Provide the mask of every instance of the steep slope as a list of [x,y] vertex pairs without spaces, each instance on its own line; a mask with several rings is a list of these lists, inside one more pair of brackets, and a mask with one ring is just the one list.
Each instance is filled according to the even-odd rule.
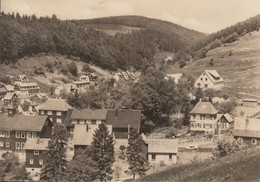
[[163,171],[153,174],[149,175],[137,180],[138,181],[176,181],[180,182],[199,181],[216,181],[220,182],[229,181],[248,181],[255,182],[259,181],[260,177],[259,168],[260,170],[260,147],[248,149],[245,151],[241,151],[231,155],[219,159],[206,161],[191,161],[190,164],[173,167]]
[[[217,48],[210,50],[207,54],[205,58],[189,62],[184,68],[173,67],[169,69],[169,73],[176,73],[180,72],[192,75],[196,78],[206,69],[214,69],[218,71],[225,81],[223,90],[225,90],[236,93],[241,92],[252,94],[260,96],[260,38],[260,31],[255,31],[245,35],[241,37],[236,41],[232,43],[227,43]],[[209,65],[211,58],[213,61],[213,66]]]

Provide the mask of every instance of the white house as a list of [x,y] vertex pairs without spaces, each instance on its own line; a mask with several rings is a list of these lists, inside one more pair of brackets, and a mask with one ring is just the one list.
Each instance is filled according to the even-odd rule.
[[192,131],[210,133],[214,133],[217,126],[217,114],[218,112],[210,102],[201,102],[201,101],[197,103],[190,113],[190,130]]
[[200,88],[206,89],[209,88],[215,89],[219,89],[223,87],[224,81],[222,77],[220,76],[216,70],[205,70],[198,78],[195,82],[195,87]]
[[178,141],[175,139],[161,139],[147,138],[143,133],[142,136],[143,140],[148,146],[148,162],[153,165],[160,165],[164,164],[165,165],[169,165],[176,164],[177,162],[178,145]]

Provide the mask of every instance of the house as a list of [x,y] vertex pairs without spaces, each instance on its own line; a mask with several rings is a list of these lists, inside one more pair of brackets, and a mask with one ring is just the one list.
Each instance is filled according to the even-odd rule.
[[75,88],[79,89],[80,88],[84,88],[89,87],[90,83],[89,81],[76,81],[72,83],[75,84]]
[[89,82],[90,81],[89,76],[85,75],[81,75],[79,78],[80,81],[88,81]]
[[170,165],[175,164],[177,163],[178,145],[178,141],[175,139],[158,139],[148,138],[144,135],[142,134],[143,141],[144,141],[148,148],[147,153],[148,162],[153,165]]
[[5,105],[9,106],[13,104],[12,103],[19,97],[14,93],[8,93],[4,96],[3,100]]
[[35,82],[16,82],[16,86],[18,89],[19,90],[23,93],[37,93],[41,90],[40,89],[37,83]]
[[38,112],[39,110],[39,115],[42,115],[49,116],[50,120],[55,124],[64,124],[64,123],[68,109],[72,109],[72,108],[65,100],[61,99],[48,99],[45,103],[37,107]]
[[24,82],[28,82],[29,80],[27,76],[25,75],[18,75],[17,77],[17,81]]
[[195,84],[194,86],[198,88],[207,89],[207,88],[218,89],[223,87],[224,81],[221,76],[220,76],[216,70],[205,70],[198,78],[195,82]]
[[113,110],[109,110],[107,111],[106,124],[108,125],[112,125],[112,130],[114,134],[116,139],[128,139],[128,134],[130,130],[130,128],[135,128],[139,130],[140,129],[141,121],[141,111],[137,110],[120,109],[117,109]]
[[260,145],[260,119],[256,118],[244,117],[236,117],[234,120],[234,126],[233,135],[235,139],[241,139],[243,143],[244,143],[248,145]]
[[226,134],[227,132],[228,131],[229,131],[231,124],[231,122],[232,124],[234,120],[233,119],[228,113],[224,114],[217,114],[217,129],[216,133],[221,134]]
[[0,99],[5,98],[3,97],[7,94],[7,90],[4,86],[0,88]]
[[106,123],[107,111],[106,109],[83,109],[79,110],[73,109],[75,110],[69,109],[68,112],[67,116],[65,120],[65,124],[67,128],[68,133],[72,136],[74,132],[74,126],[78,124],[82,124],[86,125],[87,124],[98,125],[102,123],[102,122]]
[[183,75],[182,73],[179,73],[175,74],[166,74],[164,78],[164,79],[169,80],[170,78],[174,80],[175,84],[178,84],[180,79]]
[[243,99],[242,101],[242,105],[246,107],[257,107],[258,106],[258,102],[257,99]]
[[89,76],[89,80],[92,81],[96,82],[98,79],[98,75],[95,73],[89,73],[88,76]]
[[207,133],[214,133],[216,128],[217,122],[217,114],[218,112],[210,102],[201,102],[201,101],[197,103],[190,113],[190,131],[200,132]]
[[[8,115],[0,115],[0,152],[13,151],[17,153],[24,154],[24,147],[27,139],[30,138],[50,138],[52,134],[52,127],[53,125],[48,116],[42,116],[36,115],[32,116],[32,115],[28,116],[24,115],[15,115],[15,110],[11,109],[8,111]],[[22,160],[26,157],[24,156],[21,157],[25,157]]]
[[48,144],[50,140],[49,138],[28,138],[26,142],[24,147],[25,153],[25,163],[26,171],[31,174],[30,175],[33,179],[38,177],[38,179],[39,179],[42,167],[46,162],[47,158]]
[[[73,137],[72,142],[74,146],[74,153],[77,153],[77,150],[81,148],[86,148],[86,147],[91,145],[91,143],[93,140],[93,135],[95,132],[99,127],[99,125],[97,124],[75,124],[74,129],[74,133]],[[106,125],[108,129],[110,135],[111,133],[112,135],[112,126],[110,125]]]

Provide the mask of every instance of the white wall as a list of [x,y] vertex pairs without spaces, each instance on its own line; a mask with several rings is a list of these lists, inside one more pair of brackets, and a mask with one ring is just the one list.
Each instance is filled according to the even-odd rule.
[[169,156],[169,154],[155,154],[156,156],[155,160],[152,160],[152,154],[149,153],[148,156],[148,161],[150,164],[154,164],[159,165],[160,163],[160,161],[164,161],[165,166],[166,165],[175,164],[177,163],[177,156],[176,154],[172,154],[172,158],[170,161]]

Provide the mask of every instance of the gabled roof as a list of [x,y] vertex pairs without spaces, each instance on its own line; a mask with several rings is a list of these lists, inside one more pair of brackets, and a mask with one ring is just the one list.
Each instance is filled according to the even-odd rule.
[[205,70],[204,72],[209,78],[212,82],[223,82],[223,80],[221,76],[220,76],[216,70]]
[[27,138],[24,148],[26,150],[48,150],[48,144],[50,140],[51,139],[43,138]]
[[[91,143],[93,139],[93,135],[98,128],[99,125],[96,125],[76,124],[74,128],[73,143],[75,145],[87,146],[91,145]],[[109,128],[108,129],[110,135],[112,132],[112,126],[110,125],[105,125]]]
[[38,110],[42,110],[57,111],[67,111],[68,109],[72,109],[72,108],[65,100],[61,99],[48,99],[46,102],[38,107],[37,108]]
[[141,111],[135,110],[129,110],[123,109],[119,110],[115,109],[117,110],[108,110],[107,115],[107,122],[105,123],[112,125],[114,129],[115,128],[127,128],[129,124],[131,128],[140,128],[141,118]]
[[6,94],[3,99],[6,100],[11,100],[14,95],[18,96],[14,93],[10,93],[10,92]]
[[5,87],[1,87],[0,89],[0,93],[7,92],[7,89]]
[[14,86],[12,85],[7,85],[3,86],[5,87],[7,91],[14,91]]
[[178,153],[178,140],[174,139],[149,139],[147,140],[148,146],[148,153],[168,153],[166,154],[173,153]]
[[181,78],[183,74],[181,73],[177,73],[175,74],[166,74],[164,78],[167,80],[169,80],[169,78],[172,78],[176,84],[178,83],[180,78]]
[[105,109],[84,109],[78,110],[74,109],[72,112],[71,117],[71,119],[88,120],[106,120],[107,112],[107,110]]
[[18,77],[20,80],[27,79],[29,78],[25,75],[18,75]]
[[210,102],[198,102],[195,106],[190,113],[191,114],[217,114],[218,112]]
[[15,115],[11,117],[10,117],[6,115],[0,115],[0,130],[12,130],[29,131],[33,131],[40,132],[42,129],[48,117],[49,116],[42,116],[20,115]]
[[225,117],[226,120],[230,123],[234,121],[232,117],[227,113],[225,114],[217,114],[217,119],[218,121],[221,117]]
[[245,137],[260,138],[260,131],[246,130],[233,130],[233,134],[234,136]]

